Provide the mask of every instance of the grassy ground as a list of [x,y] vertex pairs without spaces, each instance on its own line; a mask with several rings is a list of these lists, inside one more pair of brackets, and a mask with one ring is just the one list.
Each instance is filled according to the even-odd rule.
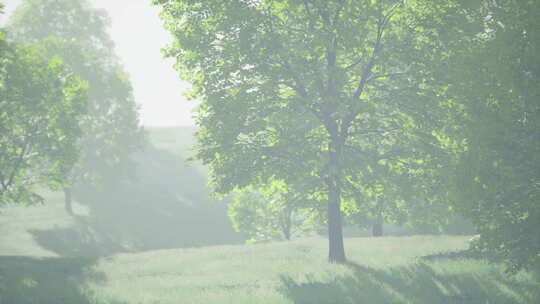
[[418,237],[352,238],[345,240],[350,263],[346,265],[333,265],[325,262],[326,240],[318,238],[257,245],[220,246],[189,249],[175,249],[119,254],[98,258],[73,258],[57,257],[39,258],[28,256],[0,256],[0,303],[109,303],[113,304],[134,303],[236,303],[464,303],[538,303],[540,285],[531,273],[523,272],[511,277],[505,276],[502,265],[490,264],[482,260],[460,259],[423,259],[418,257],[442,252],[466,248],[467,237],[433,236]]
[[[42,231],[61,230],[72,230],[76,225],[76,218],[67,216],[63,206],[63,194],[60,192],[51,192],[47,191],[43,193],[47,200],[46,205],[24,206],[9,206],[4,208],[0,208],[0,255],[43,257],[59,257],[60,255],[54,251],[54,249],[41,242],[38,236]],[[76,213],[81,215],[89,213],[87,208],[75,202],[74,209]]]
[[[46,192],[47,204],[33,207],[12,206],[0,209],[0,304],[108,304],[269,303],[315,304],[320,303],[456,303],[540,303],[540,285],[538,277],[524,271],[513,277],[504,275],[504,266],[471,259],[424,259],[419,257],[465,249],[468,237],[430,236],[367,238],[346,238],[347,253],[350,263],[346,265],[333,265],[326,262],[327,241],[321,238],[255,245],[207,245],[239,242],[227,221],[224,206],[211,201],[204,186],[206,180],[204,168],[194,168],[181,160],[188,156],[187,148],[193,129],[150,129],[150,138],[155,147],[138,154],[140,179],[107,191],[88,189],[76,192],[73,218],[64,213],[62,193]],[[178,247],[207,246],[198,248]]]

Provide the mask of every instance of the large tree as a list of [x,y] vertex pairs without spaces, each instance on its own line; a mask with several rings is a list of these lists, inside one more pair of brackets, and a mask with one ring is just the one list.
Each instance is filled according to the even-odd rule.
[[139,124],[137,109],[133,96],[132,87],[117,58],[114,54],[113,43],[106,31],[110,21],[104,11],[91,8],[86,0],[25,0],[15,11],[10,22],[11,37],[21,43],[38,43],[42,45],[43,52],[49,56],[59,56],[76,73],[89,84],[89,94],[88,113],[79,123],[84,135],[79,142],[81,153],[79,160],[65,176],[65,197],[67,213],[72,213],[71,200],[71,188],[75,185],[85,182],[105,181],[106,176],[112,177],[109,181],[127,176],[132,173],[133,162],[131,156],[134,152],[142,147],[144,140],[143,131]]
[[512,271],[535,264],[540,265],[540,211],[540,33],[540,1],[531,1],[510,0],[505,2],[471,1],[466,9],[467,15],[475,19],[481,26],[466,39],[469,43],[462,45],[449,59],[453,64],[445,66],[448,96],[462,105],[462,110],[454,114],[454,123],[459,127],[454,134],[463,138],[466,152],[461,154],[451,173],[451,188],[456,208],[472,220],[481,236],[477,245],[480,249],[494,252],[509,263]]
[[309,181],[311,197],[326,202],[329,243],[329,262],[346,262],[342,231],[342,201],[347,177],[354,173],[359,162],[394,157],[398,154],[414,159],[423,146],[405,151],[396,151],[392,143],[395,139],[417,141],[431,147],[435,137],[429,129],[436,127],[431,121],[437,119],[427,113],[438,105],[430,102],[436,95],[425,84],[430,77],[425,59],[430,59],[432,40],[437,38],[433,32],[419,27],[416,22],[418,17],[433,18],[434,24],[441,21],[436,15],[448,13],[452,8],[449,2],[419,1],[379,1],[325,0],[287,1],[155,0],[163,9],[162,18],[176,39],[167,54],[177,59],[177,66],[183,77],[193,83],[193,98],[203,100],[198,112],[199,133],[198,158],[210,166],[216,192],[225,192],[274,179],[289,181],[299,179]]
[[0,33],[0,203],[30,203],[42,200],[35,190],[35,185],[58,187],[62,185],[63,176],[76,161],[78,157],[77,141],[80,137],[80,129],[77,124],[86,110],[86,85],[68,69],[58,57],[45,58],[38,47],[20,47],[6,41],[3,29]]

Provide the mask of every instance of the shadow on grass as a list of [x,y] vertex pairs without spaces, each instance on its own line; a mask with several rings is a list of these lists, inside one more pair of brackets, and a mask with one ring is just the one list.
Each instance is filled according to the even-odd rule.
[[532,283],[518,283],[498,273],[490,273],[490,277],[479,277],[472,274],[463,274],[437,273],[429,264],[419,263],[409,266],[390,268],[383,270],[364,266],[349,262],[348,267],[352,270],[352,275],[339,277],[331,282],[320,282],[308,278],[307,282],[298,283],[292,278],[286,275],[281,277],[281,293],[296,304],[335,303],[343,304],[362,303],[441,303],[446,304],[509,303],[539,303],[540,297],[538,289],[540,285]]
[[103,226],[94,224],[93,220],[82,216],[73,216],[73,226],[67,228],[48,230],[29,230],[40,247],[50,250],[63,257],[95,257],[104,256],[109,254],[123,252],[127,251],[118,239],[115,238],[111,231],[106,231]]
[[14,303],[21,304],[32,303],[47,304],[78,303],[82,304],[91,303],[87,295],[84,294],[82,288],[86,282],[93,281],[101,281],[105,279],[103,274],[92,272],[89,267],[95,263],[95,259],[79,258],[35,258],[12,256],[0,256],[0,304],[9,304]]
[[31,232],[39,245],[62,256],[98,256],[127,251],[138,251],[239,243],[243,242],[241,236],[233,230],[227,216],[226,205],[222,202],[216,202],[211,199],[206,184],[206,178],[192,166],[188,165],[178,156],[167,151],[149,147],[145,151],[136,155],[138,165],[135,180],[120,182],[113,181],[102,187],[80,187],[74,190],[74,198],[89,209],[88,216],[74,216],[75,226],[67,229],[35,230]]
[[481,260],[494,262],[498,261],[494,255],[482,252],[478,252],[470,249],[464,249],[466,250],[452,251],[442,252],[424,256],[419,258],[423,261],[432,261],[451,260],[462,259]]

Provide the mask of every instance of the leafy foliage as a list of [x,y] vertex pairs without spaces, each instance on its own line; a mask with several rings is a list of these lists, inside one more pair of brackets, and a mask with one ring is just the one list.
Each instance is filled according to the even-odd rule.
[[352,189],[367,182],[363,170],[383,161],[394,171],[414,171],[414,164],[422,159],[428,159],[434,150],[440,150],[436,134],[443,134],[438,125],[437,89],[425,85],[429,79],[435,77],[426,66],[436,44],[435,32],[426,30],[417,25],[417,18],[431,18],[434,23],[442,22],[438,15],[450,12],[453,4],[428,1],[258,1],[204,1],[156,0],[163,8],[163,18],[176,39],[168,54],[175,58],[183,77],[193,84],[193,97],[204,101],[198,112],[199,135],[198,158],[210,166],[216,191],[224,193],[277,179],[293,185],[301,180],[307,195],[327,203],[331,261],[343,262],[345,258],[341,230],[341,210],[349,208],[345,196],[353,197]]
[[466,141],[467,152],[462,154],[453,172],[452,187],[457,208],[474,222],[481,237],[476,244],[479,250],[494,252],[511,265],[510,270],[516,270],[525,266],[540,265],[540,236],[537,232],[540,225],[540,98],[540,37],[536,29],[540,27],[540,3],[533,1],[507,1],[503,4],[485,3],[480,7],[469,8],[468,14],[483,21],[483,25],[474,37],[474,47],[469,46],[451,58],[460,69],[449,69],[452,78],[448,93],[464,106],[463,111],[456,114],[455,121],[462,124],[458,132]]
[[61,185],[63,176],[76,161],[79,154],[77,143],[80,136],[78,121],[86,111],[86,85],[68,69],[57,56],[46,60],[37,47],[19,47],[6,41],[2,31],[0,43],[0,203],[24,203],[41,201],[41,197],[34,191],[34,185],[45,184],[53,188]]
[[313,202],[309,201],[302,192],[296,191],[282,181],[273,181],[267,186],[261,185],[257,188],[250,187],[236,193],[234,201],[229,204],[229,216],[236,231],[242,232],[248,236],[248,242],[253,242],[284,239],[289,240],[293,237],[301,235],[305,235],[316,228],[317,220],[317,214],[313,209]]
[[14,13],[10,26],[13,38],[22,43],[34,42],[40,44],[41,51],[48,56],[59,56],[78,75],[89,84],[89,100],[87,114],[78,122],[84,134],[78,143],[81,150],[81,157],[65,177],[65,182],[71,186],[84,181],[89,182],[104,181],[105,176],[110,176],[109,182],[132,174],[133,161],[130,156],[144,145],[144,133],[139,125],[137,109],[128,77],[123,71],[113,51],[113,44],[107,33],[108,17],[104,11],[90,8],[86,0],[26,0]]

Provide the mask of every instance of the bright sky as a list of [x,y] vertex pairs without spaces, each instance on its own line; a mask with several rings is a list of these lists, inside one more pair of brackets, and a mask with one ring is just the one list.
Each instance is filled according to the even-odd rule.
[[[179,80],[177,72],[172,68],[173,61],[169,59],[164,59],[160,50],[172,40],[169,33],[164,30],[158,16],[159,8],[151,5],[151,0],[88,0],[93,7],[106,9],[111,19],[110,34],[116,45],[116,52],[123,62],[125,70],[129,73],[134,89],[135,98],[140,107],[140,116],[143,124],[147,126],[179,126],[194,125],[191,112],[195,104],[186,100],[182,94],[189,85]],[[6,16],[4,16],[2,24],[22,0],[1,0],[6,6]]]

